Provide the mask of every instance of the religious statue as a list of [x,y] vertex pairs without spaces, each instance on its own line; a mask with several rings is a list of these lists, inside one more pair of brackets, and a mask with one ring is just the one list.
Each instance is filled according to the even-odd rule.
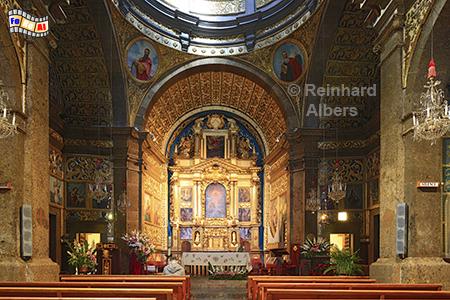
[[151,79],[152,59],[151,61],[150,54],[150,50],[149,48],[145,48],[144,53],[142,57],[133,61],[132,66],[132,67],[136,68],[136,78],[140,80],[146,81]]
[[225,124],[224,116],[216,114],[215,114],[208,116],[208,119],[207,124],[208,128],[218,130],[224,128]]
[[178,148],[178,155],[183,158],[189,158],[191,157],[192,147],[192,137],[188,136],[190,137],[182,137]]
[[252,149],[252,147],[249,140],[244,137],[240,137],[239,139],[238,148],[239,157],[242,159],[249,159],[250,157],[250,152]]
[[200,243],[200,233],[199,231],[195,231],[194,238],[194,244],[199,245]]
[[232,231],[231,236],[231,243],[232,245],[236,245],[237,243],[237,236],[236,231]]

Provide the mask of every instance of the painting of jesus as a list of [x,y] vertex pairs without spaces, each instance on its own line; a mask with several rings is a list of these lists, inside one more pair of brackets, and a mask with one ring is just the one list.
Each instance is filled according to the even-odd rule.
[[206,218],[226,218],[226,191],[225,187],[221,184],[217,183],[213,183],[208,186],[205,193],[206,198],[205,209]]

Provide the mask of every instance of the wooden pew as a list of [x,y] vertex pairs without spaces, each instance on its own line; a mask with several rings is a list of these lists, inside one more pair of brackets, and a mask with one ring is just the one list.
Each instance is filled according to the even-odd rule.
[[366,276],[249,276],[247,283],[248,295],[248,299],[257,300],[257,282],[274,282],[297,283],[374,283],[377,281]]
[[126,288],[130,289],[134,288],[136,289],[149,288],[165,288],[173,290],[173,296],[174,300],[186,300],[186,296],[184,292],[183,283],[181,282],[13,282],[8,281],[4,282],[0,282],[0,287],[57,287],[80,288],[119,288],[117,289]]
[[[0,297],[0,300],[56,300],[54,299],[63,300],[86,300],[86,298],[62,297]],[[103,298],[105,297],[100,298],[96,298],[90,297],[91,300],[134,300],[137,298]],[[141,298],[138,300],[156,300],[156,298]]]
[[421,291],[413,290],[415,291],[393,290],[330,290],[308,289],[267,289],[267,300],[277,300],[300,299],[329,299],[333,300],[350,299],[382,299],[386,300],[391,299],[422,299],[420,300],[429,299],[450,299],[450,292],[438,291]]
[[374,283],[370,284],[360,283],[298,283],[260,282],[257,284],[258,296],[257,300],[267,300],[267,289],[319,289],[326,290],[324,289],[339,290],[404,290],[408,291],[412,290],[427,291],[438,291],[442,290],[442,285],[436,284],[380,284]]
[[107,298],[156,298],[156,300],[173,300],[173,289],[129,289],[121,288],[123,289],[111,288],[79,288],[57,287],[0,287],[0,297],[65,297],[102,298],[100,297]]
[[184,299],[188,300],[192,297],[190,291],[191,287],[190,276],[184,276],[144,275],[64,275],[60,276],[60,282],[183,282],[183,289]]

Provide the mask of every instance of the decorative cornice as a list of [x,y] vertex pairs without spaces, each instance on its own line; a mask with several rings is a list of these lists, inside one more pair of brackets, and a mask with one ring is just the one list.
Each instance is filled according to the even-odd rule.
[[380,136],[378,132],[367,139],[365,140],[353,140],[337,141],[333,141],[319,142],[317,147],[321,150],[352,149],[360,149],[365,148],[374,143],[379,142]]
[[65,141],[65,145],[68,146],[92,146],[100,148],[113,148],[113,142],[108,140],[95,140],[77,139],[66,139]]

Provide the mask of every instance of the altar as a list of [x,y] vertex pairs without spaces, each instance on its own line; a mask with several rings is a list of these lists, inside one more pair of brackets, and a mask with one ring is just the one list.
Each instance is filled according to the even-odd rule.
[[226,268],[235,267],[246,267],[248,270],[251,266],[249,253],[245,252],[184,252],[182,255],[182,263],[190,274],[195,275],[208,275],[208,267],[209,263],[214,266],[218,266]]

